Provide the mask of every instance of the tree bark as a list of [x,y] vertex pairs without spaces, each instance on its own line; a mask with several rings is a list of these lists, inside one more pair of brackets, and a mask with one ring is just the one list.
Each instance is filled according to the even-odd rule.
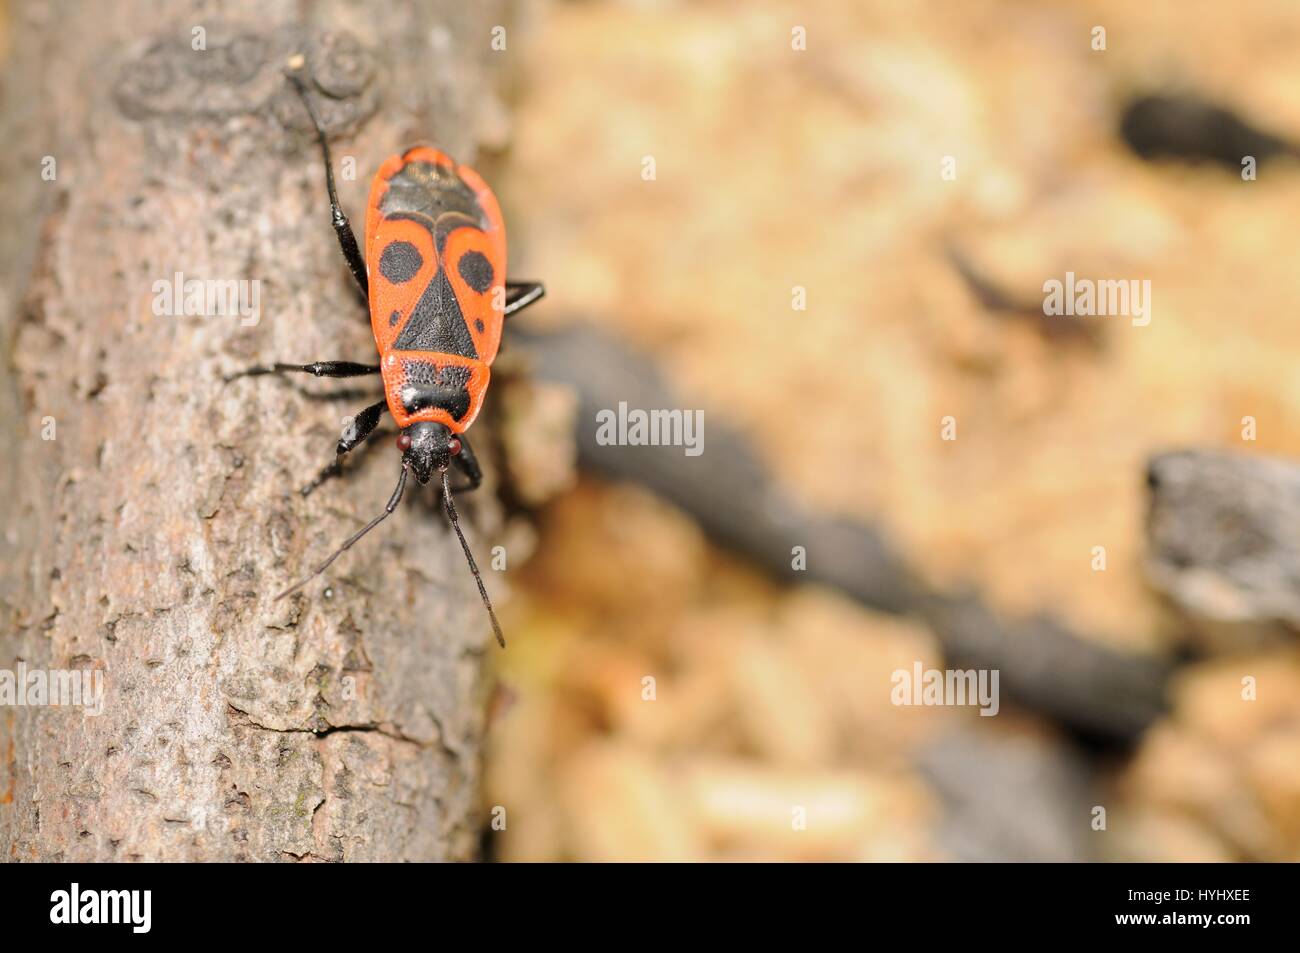
[[[102,670],[105,684],[102,715],[46,705],[0,707],[0,857],[19,860],[418,860],[472,858],[483,709],[481,666],[492,635],[456,542],[429,492],[409,493],[402,510],[299,595],[277,603],[272,598],[383,507],[398,474],[398,454],[384,441],[306,499],[297,489],[332,457],[342,419],[378,398],[375,383],[254,377],[222,385],[222,374],[257,361],[375,360],[367,317],[332,235],[321,160],[303,109],[281,74],[287,57],[304,51],[334,151],[342,203],[360,232],[369,180],[383,158],[423,138],[470,162],[489,75],[491,29],[503,13],[497,4],[230,0],[222,4],[122,1],[16,5],[4,82],[4,208],[0,412],[7,451],[0,466],[0,669]],[[186,279],[260,281],[261,319],[160,313],[154,283],[180,274]],[[472,546],[485,555],[500,513],[486,490],[462,505]]]

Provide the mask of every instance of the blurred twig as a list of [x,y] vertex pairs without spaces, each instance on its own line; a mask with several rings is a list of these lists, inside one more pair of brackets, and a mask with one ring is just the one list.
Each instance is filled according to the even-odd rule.
[[1213,162],[1235,172],[1241,172],[1243,159],[1250,155],[1260,162],[1284,155],[1296,156],[1296,146],[1287,140],[1256,127],[1228,108],[1187,93],[1166,93],[1137,96],[1126,104],[1120,120],[1120,135],[1133,151],[1145,159],[1170,159]]
[[[686,511],[719,543],[741,553],[778,578],[800,583],[811,581],[836,587],[870,608],[893,614],[918,614],[934,629],[952,665],[998,669],[1007,695],[1090,739],[1125,743],[1133,741],[1162,710],[1168,665],[1158,659],[1117,653],[1047,617],[1010,621],[996,618],[976,593],[937,592],[924,584],[875,527],[805,509],[774,480],[740,434],[708,414],[704,455],[687,458],[679,448],[603,446],[596,444],[596,413],[626,400],[629,407],[648,409],[683,407],[650,360],[602,333],[579,328],[543,335],[516,334],[527,349],[538,376],[573,387],[579,399],[577,439],[581,464],[613,478],[639,482]],[[794,546],[804,546],[809,554],[806,572],[792,570],[791,555]]]

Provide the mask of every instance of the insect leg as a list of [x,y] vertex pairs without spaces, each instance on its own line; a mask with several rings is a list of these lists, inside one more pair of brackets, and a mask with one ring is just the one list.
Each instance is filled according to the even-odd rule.
[[368,279],[365,264],[350,224],[338,201],[329,146],[324,129],[308,97],[305,84],[300,73],[296,69],[287,74],[298,93],[313,123],[321,149],[325,167],[327,188],[331,207],[331,222],[348,265],[363,294],[368,297]]
[[373,433],[387,407],[386,400],[382,399],[367,407],[357,414],[341,436],[336,448],[336,457],[334,461],[322,469],[313,480],[302,488],[301,492],[304,497],[309,495],[325,481],[341,473],[343,457]]
[[317,377],[348,378],[380,373],[379,365],[369,365],[345,361],[318,361],[310,364],[300,365],[276,362],[262,365],[255,365],[242,371],[225,376],[224,381],[228,382],[241,377],[295,372],[311,374]]
[[504,316],[509,317],[541,299],[545,293],[544,286],[538,282],[505,282],[505,297]]
[[384,511],[351,536],[343,545],[336,550],[307,577],[285,590],[275,597],[276,602],[301,589],[313,579],[320,575],[341,555],[395,511],[402,498],[410,467],[404,463],[396,486]]
[[457,492],[467,492],[478,488],[482,481],[482,472],[472,448],[465,435],[461,434],[457,436],[461,444],[461,450],[459,454],[451,458],[452,463],[467,477],[468,483],[456,488]]

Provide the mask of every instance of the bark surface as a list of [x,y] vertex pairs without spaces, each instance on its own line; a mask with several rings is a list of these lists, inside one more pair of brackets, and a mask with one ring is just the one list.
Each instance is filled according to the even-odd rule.
[[[367,316],[331,232],[321,161],[303,109],[280,72],[290,54],[304,51],[333,146],[343,205],[361,233],[368,181],[384,157],[423,139],[469,162],[491,83],[491,26],[502,21],[498,4],[229,0],[223,3],[88,2],[15,6],[4,83],[0,359],[0,419],[6,448],[0,464],[0,670],[102,670],[103,714],[48,706],[0,705],[0,856],[8,860],[399,860],[472,858],[483,713],[481,667],[492,636],[455,539],[428,489],[409,493],[402,510],[299,595],[276,604],[272,597],[383,508],[398,473],[398,455],[385,438],[306,500],[297,489],[330,459],[344,419],[378,397],[377,383],[260,377],[222,384],[222,374],[257,361],[375,360]],[[260,319],[158,313],[155,282],[188,279],[259,282]],[[461,506],[471,543],[485,559],[499,513],[486,492]]]

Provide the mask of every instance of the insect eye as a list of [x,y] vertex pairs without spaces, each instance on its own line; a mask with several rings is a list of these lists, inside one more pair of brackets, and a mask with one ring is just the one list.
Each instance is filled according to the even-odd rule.
[[407,433],[402,433],[397,437],[396,442],[398,449],[404,452],[410,449],[412,442],[411,438]]
[[462,446],[461,441],[455,437],[451,437],[448,442],[448,450],[451,456],[457,455],[461,452]]

